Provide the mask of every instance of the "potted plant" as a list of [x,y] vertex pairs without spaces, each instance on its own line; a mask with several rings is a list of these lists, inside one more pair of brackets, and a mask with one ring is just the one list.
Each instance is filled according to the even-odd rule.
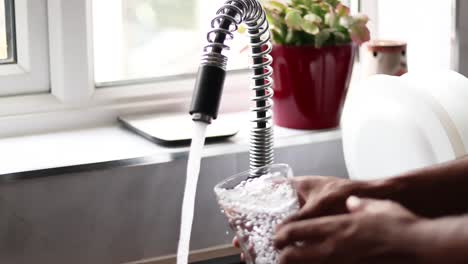
[[271,28],[273,47],[272,54],[273,58],[274,99],[274,120],[277,125],[290,128],[303,129],[322,129],[333,128],[338,126],[353,67],[355,45],[369,40],[369,31],[367,27],[368,18],[364,15],[351,16],[348,8],[338,0],[264,0],[263,2]]

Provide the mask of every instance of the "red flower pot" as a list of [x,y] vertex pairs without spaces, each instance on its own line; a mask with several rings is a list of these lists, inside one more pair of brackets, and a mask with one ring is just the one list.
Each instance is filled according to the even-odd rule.
[[351,45],[345,45],[316,48],[312,46],[286,46],[274,45],[272,52],[273,59],[274,99],[274,120],[276,124],[283,127],[299,129],[324,129],[333,128],[339,125],[342,109],[346,95],[353,67],[354,49]]

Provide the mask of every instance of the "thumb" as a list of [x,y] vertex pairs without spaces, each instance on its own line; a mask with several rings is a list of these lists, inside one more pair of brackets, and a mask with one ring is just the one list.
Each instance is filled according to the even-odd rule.
[[390,210],[397,205],[390,201],[384,200],[367,199],[359,198],[355,196],[351,196],[347,199],[346,203],[348,210],[352,213],[363,212],[376,213]]

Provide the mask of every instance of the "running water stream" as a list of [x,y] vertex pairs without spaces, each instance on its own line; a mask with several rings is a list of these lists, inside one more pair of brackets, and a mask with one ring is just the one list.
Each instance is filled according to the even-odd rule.
[[188,161],[186,179],[183,202],[182,206],[181,223],[177,255],[177,264],[187,264],[188,260],[190,244],[190,240],[194,214],[196,193],[198,180],[200,171],[200,166],[202,155],[202,151],[204,146],[206,134],[207,124],[202,122],[194,122],[193,130],[193,134],[189,156]]

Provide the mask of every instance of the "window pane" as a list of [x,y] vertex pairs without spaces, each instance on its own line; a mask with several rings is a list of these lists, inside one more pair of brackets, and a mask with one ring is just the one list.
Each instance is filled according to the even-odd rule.
[[14,0],[0,0],[0,64],[10,63],[14,63],[16,60],[15,52],[14,19]]
[[386,39],[407,41],[408,45],[408,62],[409,70],[413,69],[440,68],[449,69],[451,66],[451,56],[454,40],[453,30],[454,26],[453,7],[453,1],[403,0],[362,0],[365,6],[376,6],[365,11],[369,13],[371,20],[372,38],[377,39]]
[[[93,7],[94,51],[95,65],[95,81],[98,83],[161,77],[195,73],[199,64],[203,47],[206,43],[206,33],[209,29],[210,22],[222,2],[214,0],[93,0]],[[246,36],[236,35],[235,40],[228,43],[231,47],[230,51],[226,53],[229,57],[228,69],[236,69],[245,68],[248,63],[248,54],[245,50],[248,41]]]

